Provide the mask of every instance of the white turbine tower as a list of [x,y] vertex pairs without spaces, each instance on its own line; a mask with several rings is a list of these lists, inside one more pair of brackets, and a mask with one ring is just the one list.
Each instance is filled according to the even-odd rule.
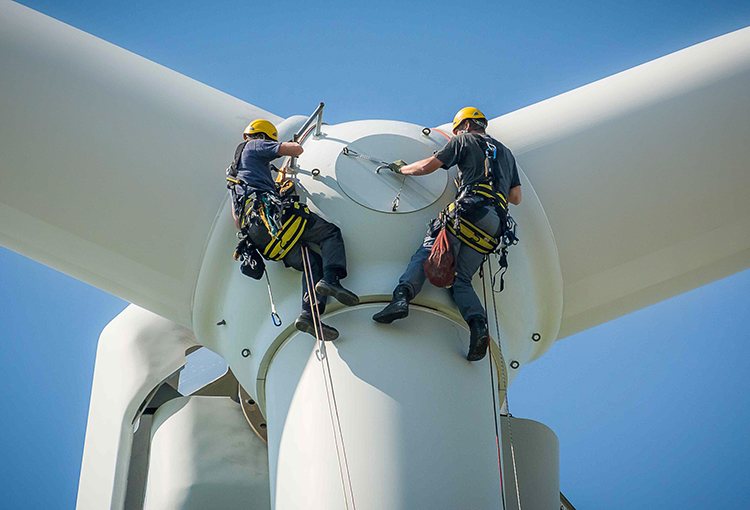
[[[268,264],[277,308],[285,322],[279,329],[270,322],[266,287],[239,274],[231,255],[236,240],[222,183],[227,158],[241,129],[255,117],[266,117],[279,125],[280,138],[289,139],[305,125],[306,116],[283,119],[10,1],[0,1],[0,244],[134,303],[108,325],[100,337],[77,508],[552,509],[560,506],[556,438],[548,428],[529,420],[501,419],[503,481],[499,475],[494,405],[502,403],[502,391],[528,362],[540,357],[556,340],[750,267],[750,28],[711,40],[491,121],[488,131],[516,154],[523,174],[524,203],[513,210],[523,241],[512,251],[506,289],[497,299],[500,349],[492,349],[499,378],[497,403],[489,386],[490,359],[470,365],[463,357],[469,335],[448,295],[442,289],[424,289],[407,321],[379,326],[369,318],[388,298],[414,243],[391,243],[397,233],[403,239],[420,239],[427,221],[452,199],[455,190],[444,173],[404,180],[398,210],[390,206],[403,181],[393,175],[374,174],[374,164],[345,155],[345,147],[381,159],[411,161],[430,155],[446,141],[439,129],[392,121],[357,121],[323,126],[305,139],[295,174],[303,200],[316,211],[342,228],[350,261],[348,282],[363,303],[353,308],[330,307],[325,320],[344,333],[337,342],[321,350],[311,337],[297,333],[290,321],[298,313],[300,275],[277,264]],[[226,358],[232,373],[197,395],[181,396],[172,387],[187,352],[202,345]]]

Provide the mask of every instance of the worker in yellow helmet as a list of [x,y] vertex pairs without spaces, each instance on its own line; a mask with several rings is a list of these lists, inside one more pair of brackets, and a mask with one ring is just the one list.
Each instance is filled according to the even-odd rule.
[[[317,244],[322,254],[307,249],[320,315],[325,309],[327,297],[333,297],[349,307],[359,303],[358,296],[341,285],[339,280],[347,276],[345,248],[340,228],[313,213],[295,197],[282,196],[272,174],[271,162],[281,156],[299,157],[303,152],[302,146],[295,142],[279,142],[277,128],[268,120],[258,119],[250,123],[243,133],[244,141],[237,147],[232,165],[227,170],[227,182],[232,194],[235,225],[241,230],[242,236],[238,250],[243,261],[241,268],[244,273],[257,279],[261,278],[265,266],[258,252],[267,260],[282,260],[285,265],[303,271],[304,267],[302,247]],[[294,323],[298,330],[314,335],[315,330],[312,312],[312,304],[305,277],[302,281],[303,290],[302,312]],[[335,328],[322,324],[323,340],[334,340],[340,335]]]
[[[452,124],[454,136],[434,156],[409,164],[399,160],[388,166],[395,173],[414,176],[427,175],[441,168],[447,169],[458,165],[458,191],[456,201],[448,206],[440,218],[433,220],[422,244],[413,256],[393,293],[393,299],[384,309],[373,316],[373,320],[382,323],[389,323],[408,316],[409,302],[420,292],[426,278],[424,264],[428,258],[439,232],[445,227],[455,259],[455,274],[451,289],[452,297],[470,328],[470,342],[467,359],[476,362],[485,356],[489,340],[485,311],[471,284],[473,275],[478,271],[487,253],[496,249],[505,231],[508,203],[518,205],[521,201],[520,181],[515,158],[507,147],[486,133],[487,119],[481,111],[473,107],[467,107],[457,111]],[[477,230],[482,234],[482,240],[477,242]],[[463,229],[469,229],[474,232],[468,233]]]

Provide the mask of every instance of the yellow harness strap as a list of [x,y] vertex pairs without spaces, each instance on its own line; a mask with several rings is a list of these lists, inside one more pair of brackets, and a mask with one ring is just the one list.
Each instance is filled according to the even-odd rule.
[[[445,225],[448,231],[455,236],[462,242],[478,252],[484,254],[492,253],[500,243],[500,240],[492,236],[470,222],[464,219],[460,219],[458,231],[455,229],[452,221],[448,220]],[[454,211],[455,207],[455,203],[450,203],[446,210],[450,213]]]
[[495,201],[497,205],[501,207],[503,210],[507,210],[507,200],[502,193],[499,193],[493,190],[492,186],[488,184],[477,184],[470,187],[470,194],[477,194],[485,197]]
[[287,209],[284,214],[289,216],[284,222],[281,229],[264,248],[262,253],[266,258],[276,261],[281,260],[295,245],[299,240],[307,225],[310,212],[306,206],[296,202],[292,206]]

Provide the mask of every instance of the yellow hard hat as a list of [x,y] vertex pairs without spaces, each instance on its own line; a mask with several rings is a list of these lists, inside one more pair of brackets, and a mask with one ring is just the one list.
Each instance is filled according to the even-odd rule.
[[269,121],[264,119],[256,119],[249,124],[244,131],[244,135],[248,135],[252,134],[263,133],[270,137],[273,141],[278,141],[278,135],[276,127]]
[[455,134],[457,128],[463,121],[467,119],[478,120],[484,120],[486,123],[486,118],[484,114],[476,108],[472,107],[465,107],[458,111],[454,117],[452,129],[454,134]]

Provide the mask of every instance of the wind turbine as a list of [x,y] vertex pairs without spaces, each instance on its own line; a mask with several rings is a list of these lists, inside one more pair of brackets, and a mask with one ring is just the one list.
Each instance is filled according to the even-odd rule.
[[[498,507],[501,493],[494,444],[491,398],[472,396],[471,388],[487,382],[488,362],[471,366],[458,355],[468,336],[449,299],[437,289],[423,293],[409,322],[388,329],[374,325],[368,318],[385,299],[413,246],[398,246],[385,255],[372,251],[397,232],[406,239],[418,239],[426,222],[450,200],[453,191],[444,174],[404,186],[399,209],[390,211],[396,184],[343,153],[346,147],[389,160],[422,158],[445,142],[437,130],[399,122],[365,121],[322,127],[307,138],[296,176],[308,204],[344,228],[351,261],[350,285],[367,299],[358,309],[330,311],[330,322],[350,334],[323,353],[310,339],[271,325],[265,287],[242,277],[231,260],[234,236],[220,179],[237,134],[250,119],[261,116],[276,122],[286,139],[303,127],[307,117],[280,118],[11,2],[1,4],[2,117],[13,121],[3,124],[0,243],[12,249],[134,303],[104,331],[100,341],[79,496],[79,508],[126,507],[133,504],[135,425],[149,406],[156,408],[150,428],[145,508],[177,507],[209,497],[215,503],[249,493],[257,508],[335,508],[359,502],[373,508],[456,507],[457,502],[480,508]],[[750,31],[745,28],[491,121],[489,131],[512,147],[524,172],[525,202],[513,213],[522,228],[522,243],[513,250],[507,290],[499,296],[500,341],[504,357],[494,356],[509,383],[523,366],[545,352],[554,341],[748,267],[747,142],[750,138]],[[555,436],[541,425],[514,420],[523,508],[546,508],[558,497]],[[246,393],[242,406],[206,397],[167,398],[169,380],[185,362],[185,351],[203,344],[223,356]],[[298,305],[299,275],[274,265],[269,269],[280,315],[292,318]],[[330,364],[341,416],[331,435],[330,399],[319,371],[323,356]],[[268,464],[262,442],[246,428],[242,408],[255,426],[268,425]],[[472,445],[452,440],[467,423],[481,430]],[[226,468],[235,448],[252,453],[239,470]],[[516,484],[507,454],[505,488]],[[40,131],[50,134],[41,148],[34,140]],[[696,201],[712,201],[711,210],[696,207]],[[505,492],[510,508],[516,503],[511,488]],[[339,461],[345,442],[348,462]]]

